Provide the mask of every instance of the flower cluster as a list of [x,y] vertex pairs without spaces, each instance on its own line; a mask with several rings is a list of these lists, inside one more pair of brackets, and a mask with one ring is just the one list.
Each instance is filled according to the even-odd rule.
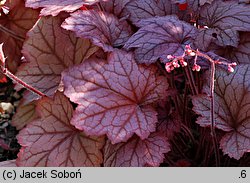
[[176,68],[183,67],[187,66],[187,62],[185,61],[183,57],[175,57],[171,55],[169,55],[168,54],[167,59],[171,61],[167,63],[166,62],[165,68],[167,72],[170,72]]
[[172,71],[176,68],[183,67],[187,66],[188,64],[185,60],[185,56],[194,57],[194,61],[193,65],[192,70],[195,71],[199,72],[201,70],[201,66],[197,64],[197,60],[198,56],[201,57],[202,57],[210,61],[210,62],[214,62],[215,64],[226,65],[228,69],[229,72],[234,72],[234,67],[237,65],[236,62],[230,63],[225,62],[218,60],[214,60],[207,55],[203,53],[202,53],[197,49],[198,50],[193,50],[190,45],[186,45],[185,48],[183,55],[179,56],[175,56],[169,55],[168,54],[167,59],[170,61],[166,63],[165,66],[166,71],[170,73]]

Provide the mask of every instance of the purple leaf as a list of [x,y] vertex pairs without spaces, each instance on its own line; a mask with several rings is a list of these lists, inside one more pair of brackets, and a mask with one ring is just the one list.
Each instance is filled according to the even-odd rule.
[[202,6],[206,3],[212,4],[211,3],[215,0],[199,0],[199,4]]
[[[224,70],[217,71],[217,74],[215,82],[215,123],[215,127],[222,130],[226,132],[226,135],[221,139],[220,145],[224,153],[236,159],[240,159],[244,153],[250,151],[250,109],[250,102],[249,104],[250,96],[250,79],[249,81],[250,73],[250,69],[249,65],[240,65],[236,67],[235,73],[227,74]],[[210,126],[210,98],[206,95],[199,95],[193,97],[192,101],[194,106],[193,110],[198,114],[201,115],[196,122],[202,126]],[[209,82],[205,83],[205,88],[208,88]]]
[[[216,38],[215,42],[219,45],[225,46],[229,45],[237,47],[239,38],[237,31],[250,31],[250,16],[249,5],[240,4],[236,1],[227,1],[225,2],[221,0],[217,0],[212,2],[212,4],[206,4],[201,8],[200,15],[200,21],[205,25],[212,29],[211,31],[201,31],[199,37],[205,37],[212,36]],[[206,41],[204,39],[199,42]],[[207,33],[209,35],[203,35]]]
[[21,130],[17,138],[22,147],[18,155],[17,164],[19,166],[99,166],[102,162],[102,154],[100,151],[104,144],[104,137],[99,137],[87,136],[82,132],[74,128],[70,123],[73,111],[73,109],[68,99],[62,93],[56,93],[53,100],[46,97],[41,99],[38,103],[37,110],[40,114],[41,119],[38,119],[32,122],[25,128]]
[[131,20],[133,24],[137,25],[137,23],[141,20],[148,19],[146,18],[160,17],[173,14],[177,15],[181,20],[185,20],[188,22],[192,19],[198,15],[199,11],[198,12],[199,6],[199,1],[197,0],[188,0],[186,1],[188,5],[187,10],[183,11],[179,11],[178,3],[180,3],[180,1],[170,0],[133,0],[129,3],[128,3],[126,7],[124,12],[126,12],[129,16],[130,22]]
[[61,72],[65,69],[72,65],[80,63],[87,58],[93,54],[98,48],[92,44],[89,40],[84,39],[76,38],[73,33],[69,32],[65,30],[60,27],[62,21],[60,17],[42,17],[33,28],[29,31],[28,36],[24,44],[22,52],[25,57],[27,61],[20,66],[16,74],[20,79],[49,96],[53,96],[59,86],[61,78]]
[[240,40],[239,44],[237,48],[232,47],[220,48],[216,50],[215,51],[219,54],[228,59],[235,62],[243,64],[250,64],[250,33],[248,32],[244,32],[240,33]]
[[241,31],[248,31],[250,27],[250,20],[249,18],[250,14],[249,9],[249,5],[238,4],[237,1],[227,1],[223,2],[222,0],[216,0],[210,5],[208,4],[203,6],[200,12],[201,18],[205,20],[208,27],[213,27],[213,28],[217,27],[226,30],[232,28],[230,29]]
[[[18,65],[20,65],[22,56],[21,51],[24,40],[27,33],[34,25],[38,19],[39,17],[39,12],[35,10],[28,8],[25,7],[25,4],[23,0],[12,0],[10,1],[6,1],[4,5],[6,6],[4,7],[1,6],[1,11],[5,11],[4,10],[2,10],[7,8],[9,12],[6,14],[2,12],[0,18],[1,29],[0,34],[0,43],[4,43],[3,46],[3,51],[6,57],[6,61],[5,64],[6,68],[14,74],[17,70]],[[1,72],[0,75],[0,82],[7,82],[7,80]]]
[[90,39],[96,45],[102,48],[108,52],[114,50],[114,47],[118,47],[123,45],[129,38],[132,33],[129,25],[124,21],[119,21],[114,15],[99,11],[93,10],[87,11],[79,11],[72,13],[70,17],[66,19],[62,26],[64,28],[75,32],[77,36]]
[[239,3],[247,3],[245,4],[250,3],[250,0],[239,0]]
[[104,149],[104,166],[119,167],[123,166],[124,167],[140,167],[148,165],[153,166],[158,166],[163,162],[164,154],[170,151],[170,145],[166,137],[161,134],[157,133],[152,133],[147,139],[143,140],[142,140],[138,137],[135,136],[130,139],[126,142],[113,145],[112,145],[110,141],[107,142]]
[[36,105],[36,101],[30,102],[32,103],[26,104],[25,105],[24,100],[21,100],[21,102],[19,106],[18,106],[16,111],[12,119],[11,125],[16,127],[17,130],[19,130],[21,129],[29,123],[35,119],[39,117],[38,116],[35,110]]
[[212,42],[215,43],[220,46],[226,46],[230,45],[236,47],[238,46],[239,42],[239,35],[238,31],[231,29],[223,30],[216,28],[212,28],[208,29],[199,29],[199,32],[195,40],[195,45],[200,49],[204,51],[207,51],[211,48],[209,47]]
[[171,0],[133,0],[132,2],[127,5],[126,9],[130,17],[129,19],[135,24],[136,24],[141,20],[154,17],[157,16],[164,16],[169,15],[173,13],[172,10],[177,5],[171,4]]
[[126,11],[126,6],[127,6],[129,2],[134,1],[132,0],[111,0],[105,1],[107,0],[104,0],[100,1],[100,3],[102,7],[105,11],[106,12],[113,14],[120,18],[122,18],[128,16],[128,15]]
[[247,152],[249,153],[250,151],[250,122],[247,122],[238,127],[236,132],[234,131],[232,131],[228,133],[221,139],[220,144],[220,148],[224,150],[223,151],[224,153],[229,155],[229,157],[234,158],[238,160]]
[[161,132],[167,137],[170,139],[173,137],[175,132],[179,132],[181,128],[181,116],[176,111],[170,112],[171,108],[171,102],[169,101],[161,101],[159,102],[158,103],[157,110],[158,114],[158,118],[157,131]]
[[38,8],[42,7],[41,15],[44,16],[50,15],[55,16],[57,16],[61,11],[72,12],[78,9],[84,5],[91,5],[97,2],[99,2],[99,0],[26,0],[26,6],[29,7],[34,8]]
[[189,44],[193,41],[196,36],[197,30],[195,27],[188,24],[184,22],[179,20],[176,16],[168,16],[162,17],[151,18],[144,20],[140,21],[138,24],[141,28],[131,37],[125,45],[125,49],[135,48],[135,58],[137,62],[141,63],[145,63],[149,64],[157,61],[158,58],[163,58],[164,60],[167,55],[182,55],[184,50],[183,47],[185,44]]
[[63,81],[65,88],[65,93],[71,100],[79,105],[76,109],[72,122],[76,127],[90,135],[100,135],[107,134],[108,138],[114,143],[118,143],[127,140],[135,133],[143,139],[147,138],[155,129],[157,121],[157,112],[150,104],[166,97],[167,89],[168,85],[165,78],[157,75],[157,68],[154,66],[147,67],[142,65],[137,65],[133,58],[131,53],[127,53],[123,51],[116,50],[110,54],[107,60],[93,59],[89,59],[80,65],[71,68],[63,73]]

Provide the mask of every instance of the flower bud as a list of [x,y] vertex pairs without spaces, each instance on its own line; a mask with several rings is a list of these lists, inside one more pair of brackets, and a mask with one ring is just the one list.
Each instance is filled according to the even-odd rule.
[[234,68],[230,66],[228,66],[228,71],[230,72],[234,72]]
[[174,60],[172,63],[173,67],[175,68],[179,68],[180,66],[178,62],[178,60]]
[[183,67],[187,66],[187,62],[182,58],[180,60],[179,58],[180,65]]
[[195,64],[192,69],[194,71],[195,71],[199,72],[201,68],[199,65]]
[[174,56],[170,55],[167,55],[167,59],[172,60],[174,59]]
[[234,62],[229,65],[233,66],[237,66],[237,64],[238,63]]

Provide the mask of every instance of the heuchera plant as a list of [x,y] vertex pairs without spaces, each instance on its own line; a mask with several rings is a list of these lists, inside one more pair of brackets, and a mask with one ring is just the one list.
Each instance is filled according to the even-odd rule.
[[[250,1],[234,0],[49,0],[7,0],[1,3],[0,29],[1,51],[1,82],[6,82],[6,75],[16,83],[15,89],[27,88],[12,120],[12,124],[20,131],[17,139],[21,146],[18,158],[2,165],[34,166],[226,166],[225,159],[248,160],[250,149]],[[192,163],[196,160],[201,159],[201,164]]]

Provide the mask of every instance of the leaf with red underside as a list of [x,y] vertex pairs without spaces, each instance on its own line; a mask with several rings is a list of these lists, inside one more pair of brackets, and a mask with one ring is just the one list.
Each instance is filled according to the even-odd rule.
[[67,31],[61,28],[60,26],[63,20],[59,17],[41,17],[35,27],[29,31],[28,36],[24,44],[22,52],[28,62],[22,64],[18,69],[17,76],[25,82],[42,92],[49,96],[53,96],[58,88],[61,78],[61,72],[65,69],[72,65],[81,63],[84,60],[93,54],[98,48],[91,44],[89,40],[84,39],[76,38],[73,33]]
[[19,130],[26,126],[29,123],[35,119],[39,117],[38,116],[35,110],[36,105],[36,101],[30,102],[32,103],[24,104],[24,100],[22,100],[19,106],[18,106],[16,111],[13,117],[12,118],[11,125],[16,127],[17,130]]
[[236,47],[237,47],[239,39],[238,31],[250,31],[250,10],[249,12],[250,5],[239,4],[237,1],[229,1],[215,0],[211,4],[206,4],[201,8],[200,15],[200,22],[212,29],[209,31],[205,29],[199,33],[198,39],[200,39],[200,45],[203,42],[207,44],[205,39],[203,40],[199,38],[203,37],[214,37],[216,40],[210,40],[221,46],[226,46],[230,45]]
[[104,166],[109,167],[109,166],[114,167],[133,167],[154,166],[158,166],[163,162],[164,154],[170,151],[170,145],[167,138],[163,135],[159,133],[152,133],[147,139],[143,140],[136,136],[134,136],[126,142],[124,143],[120,143],[113,145],[109,140],[106,144],[104,148]]
[[86,136],[83,132],[76,129],[70,123],[73,112],[73,108],[67,98],[62,93],[56,93],[56,94],[53,100],[47,97],[43,98],[38,102],[37,109],[40,115],[41,119],[38,119],[32,122],[25,128],[21,130],[17,138],[22,147],[18,155],[17,164],[19,166],[90,166],[99,166],[102,162],[102,154],[100,150],[104,144],[104,138],[100,137]]
[[133,54],[118,50],[116,50],[110,54],[107,60],[95,59],[90,59],[78,66],[73,67],[63,73],[63,81],[65,88],[65,93],[71,100],[79,105],[76,109],[72,122],[76,127],[91,135],[100,135],[107,134],[108,138],[114,143],[118,143],[127,140],[135,133],[143,139],[147,138],[151,132],[155,131],[157,120],[157,112],[150,104],[166,97],[168,84],[165,78],[157,75],[157,67],[153,65],[149,67],[141,65],[137,65],[133,58]]
[[140,63],[145,63],[149,64],[157,61],[158,57],[164,59],[169,55],[182,55],[184,50],[184,45],[192,43],[192,42],[196,36],[197,30],[194,26],[191,25],[179,20],[176,16],[167,16],[165,17],[161,17],[151,18],[144,20],[140,21],[138,24],[141,28],[129,39],[125,45],[125,48],[128,49],[135,48],[135,59]]
[[[220,129],[226,132],[226,134],[219,143],[224,153],[236,159],[240,159],[244,153],[250,151],[250,109],[250,79],[249,81],[250,73],[250,69],[249,65],[240,65],[236,67],[235,73],[227,74],[224,70],[217,71],[217,74],[215,82],[215,126]],[[193,97],[193,103],[194,107],[193,109],[197,114],[201,115],[196,122],[202,126],[210,126],[210,101],[207,95],[199,95]],[[205,87],[208,87],[208,81]]]
[[100,47],[105,51],[109,52],[114,50],[114,47],[119,47],[124,45],[127,40],[128,40],[132,33],[131,29],[129,24],[125,21],[118,20],[118,18],[111,14],[104,12],[93,10],[87,11],[79,11],[72,13],[70,17],[66,19],[62,26],[64,28],[75,32],[77,36],[90,39],[96,45]]
[[[38,18],[38,11],[30,9],[25,7],[24,4],[23,0],[17,0],[13,1],[8,1],[4,4],[9,8],[9,12],[6,14],[2,12],[0,18],[0,22],[1,26],[0,27],[0,43],[4,43],[3,48],[6,58],[6,66],[12,73],[16,73],[17,67],[20,63],[22,54],[21,53],[21,48],[27,32],[34,25]],[[0,82],[3,81],[7,81],[6,77],[1,74],[3,73],[0,73]]]
[[36,8],[43,8],[41,11],[41,15],[44,16],[50,15],[55,16],[57,16],[61,11],[72,12],[82,7],[82,5],[91,5],[97,2],[99,2],[99,0],[26,0],[26,5],[27,7]]

